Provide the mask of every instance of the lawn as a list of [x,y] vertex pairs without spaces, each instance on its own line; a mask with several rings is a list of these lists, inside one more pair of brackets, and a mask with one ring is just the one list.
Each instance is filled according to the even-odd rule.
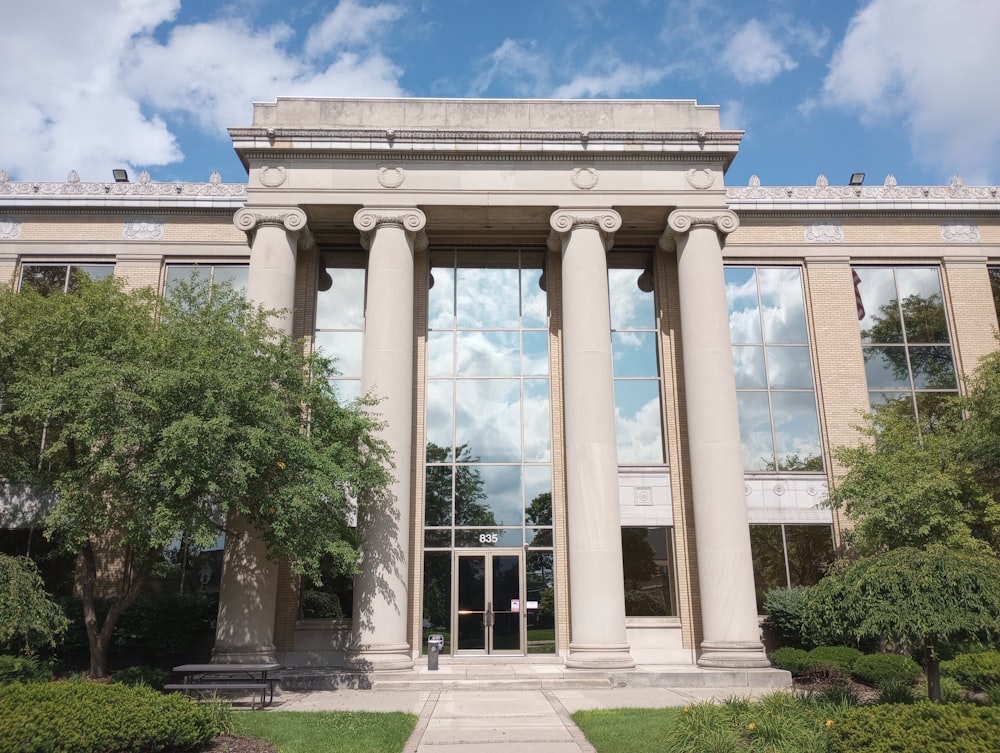
[[402,750],[417,721],[416,715],[404,713],[338,712],[291,712],[239,713],[234,715],[234,733],[266,740],[274,744],[281,753],[394,753]]
[[573,714],[572,718],[594,747],[601,753],[657,753],[665,750],[666,729],[676,722],[682,712],[679,708],[634,709],[607,709],[580,711]]

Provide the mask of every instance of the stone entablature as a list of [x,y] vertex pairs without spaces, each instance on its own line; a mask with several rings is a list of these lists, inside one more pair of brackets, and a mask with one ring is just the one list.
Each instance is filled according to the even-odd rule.
[[82,182],[75,171],[71,171],[65,182],[11,181],[6,171],[0,169],[0,206],[16,206],[20,208],[65,207],[131,207],[151,209],[227,208],[238,209],[246,202],[247,188],[245,183],[223,183],[218,173],[214,173],[209,181],[204,183],[180,182],[153,182],[147,171],[142,171],[137,182]]

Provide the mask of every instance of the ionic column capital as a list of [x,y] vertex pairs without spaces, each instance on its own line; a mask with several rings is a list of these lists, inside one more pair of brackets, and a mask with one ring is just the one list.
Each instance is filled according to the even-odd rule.
[[281,226],[288,232],[297,234],[306,229],[307,218],[304,211],[297,207],[244,207],[236,211],[233,220],[235,225],[249,235],[263,225]]
[[416,208],[388,207],[365,207],[356,212],[353,219],[355,227],[361,232],[361,243],[368,250],[373,235],[379,228],[388,226],[401,228],[412,236],[418,249],[426,245],[426,236],[423,232],[426,225],[426,216],[422,211]]
[[672,235],[688,233],[693,227],[711,227],[723,236],[727,235],[739,227],[739,218],[733,211],[726,209],[703,209],[699,210],[685,209],[675,209],[668,217],[667,229],[661,237],[660,242],[661,247],[666,248],[672,245]]
[[550,225],[555,236],[550,236],[550,245],[555,241],[555,237],[567,234],[578,228],[586,227],[596,229],[600,234],[606,250],[610,249],[614,241],[614,234],[622,225],[621,215],[613,209],[568,208],[556,210],[550,217]]

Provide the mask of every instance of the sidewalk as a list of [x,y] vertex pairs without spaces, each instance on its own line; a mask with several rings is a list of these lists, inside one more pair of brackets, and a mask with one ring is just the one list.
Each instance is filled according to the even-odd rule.
[[519,688],[492,690],[477,688],[445,688],[429,684],[425,689],[399,690],[360,690],[350,689],[278,692],[269,710],[296,711],[344,710],[381,712],[402,711],[419,715],[419,721],[403,753],[595,753],[594,749],[570,719],[570,714],[583,709],[682,706],[712,698],[759,696],[771,691],[770,687],[716,687],[712,688],[620,687],[589,688],[557,687],[530,689]]

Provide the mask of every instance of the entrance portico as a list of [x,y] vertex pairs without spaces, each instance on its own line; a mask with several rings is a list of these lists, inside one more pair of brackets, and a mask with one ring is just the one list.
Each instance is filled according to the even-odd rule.
[[[721,130],[717,108],[686,102],[596,101],[354,100],[289,98],[255,105],[253,126],[231,130],[235,148],[249,171],[248,201],[236,224],[253,233],[249,295],[259,303],[292,310],[287,322],[303,321],[295,336],[312,337],[316,325],[304,315],[316,293],[317,259],[332,274],[363,247],[367,252],[361,384],[378,397],[397,478],[387,503],[363,509],[359,522],[362,575],[355,581],[351,639],[342,648],[343,662],[378,669],[409,669],[420,654],[428,622],[448,625],[454,655],[478,651],[477,619],[482,625],[482,651],[526,653],[544,642],[526,638],[528,625],[551,619],[550,651],[573,668],[628,669],[638,659],[740,669],[768,666],[758,634],[722,265],[722,240],[736,220],[725,204],[724,173],[737,151],[742,133]],[[679,347],[684,373],[669,373],[671,362],[660,348],[654,371],[677,387],[687,418],[683,432],[659,390],[653,419],[669,450],[641,467],[623,466],[615,435],[624,429],[616,391],[631,388],[616,365],[612,344],[616,299],[608,292],[609,267],[632,269],[655,296],[658,335]],[[642,474],[670,491],[659,513],[683,537],[689,562],[668,565],[681,606],[673,619],[645,625],[641,657],[632,644],[626,606],[629,550],[623,559],[623,527],[648,525],[649,511],[624,505],[625,476]],[[296,652],[272,590],[288,587],[262,564],[260,608],[220,619],[219,648],[227,655]],[[670,321],[667,281],[679,284],[679,321]],[[482,566],[482,592],[470,602],[462,595]],[[690,467],[691,485],[681,484],[679,463]],[[497,633],[498,620],[516,626]]]

